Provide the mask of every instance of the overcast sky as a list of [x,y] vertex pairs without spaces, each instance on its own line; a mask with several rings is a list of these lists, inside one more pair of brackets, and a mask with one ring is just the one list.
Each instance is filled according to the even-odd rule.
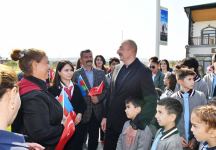
[[[0,56],[8,57],[12,48],[36,48],[45,50],[49,57],[79,57],[79,52],[84,49],[91,49],[94,55],[101,54],[108,58],[113,56],[117,56],[116,51],[121,43],[122,39],[132,39],[138,44],[138,57],[147,59],[155,54],[155,20],[156,5],[155,0],[71,0],[6,0],[0,2],[0,18],[1,22],[0,27]],[[188,19],[184,11],[184,7],[189,6],[213,2],[216,0],[161,0],[161,6],[168,8],[168,46],[161,46],[160,51],[160,57],[161,59],[165,58],[171,60],[178,60],[185,57],[185,45],[187,44],[188,26]]]

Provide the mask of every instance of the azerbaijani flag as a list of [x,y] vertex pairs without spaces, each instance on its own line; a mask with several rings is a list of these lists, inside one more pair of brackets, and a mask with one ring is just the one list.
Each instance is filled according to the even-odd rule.
[[67,142],[73,135],[75,131],[75,124],[74,122],[76,117],[76,113],[74,111],[72,104],[71,104],[69,99],[68,96],[64,90],[64,88],[62,88],[62,90],[58,98],[58,100],[62,106],[64,111],[64,116],[66,117],[66,121],[64,125],[65,127],[58,143],[55,149],[56,150],[63,150],[65,145]]
[[72,110],[74,110],[72,105],[71,104],[66,92],[65,92],[63,88],[62,89],[62,90],[58,98],[58,100],[62,106],[63,107],[64,115],[67,116],[68,114],[69,113],[74,111]]
[[86,84],[81,75],[79,75],[78,80],[78,85],[81,91],[82,95],[82,96],[86,96],[88,91],[89,91],[87,86],[86,85]]

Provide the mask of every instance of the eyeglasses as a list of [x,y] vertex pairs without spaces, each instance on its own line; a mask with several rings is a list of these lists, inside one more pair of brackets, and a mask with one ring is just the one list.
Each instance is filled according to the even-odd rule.
[[153,69],[156,67],[152,65],[151,64],[150,68]]

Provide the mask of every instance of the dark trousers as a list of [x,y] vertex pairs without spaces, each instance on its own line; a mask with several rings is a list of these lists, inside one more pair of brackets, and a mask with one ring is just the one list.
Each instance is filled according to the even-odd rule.
[[102,129],[100,127],[100,141],[103,142],[104,140],[104,133]]
[[72,137],[67,143],[64,148],[64,150],[82,150],[82,147],[84,139],[83,126],[85,126],[81,123],[77,125],[75,131],[74,135]]
[[89,136],[88,141],[88,150],[96,150],[98,145],[99,131],[100,124],[96,117],[95,116],[93,112],[90,121],[87,123],[83,123],[81,122],[77,127],[75,133],[72,138],[66,145],[64,149],[65,150],[82,150],[83,145],[86,141],[86,137],[88,133]]
[[116,150],[116,148],[118,140],[120,133],[113,130],[114,129],[108,128],[106,130],[105,137],[104,146],[104,150]]
[[[99,131],[100,123],[97,119],[93,111],[90,121],[88,123],[84,124],[83,129],[84,137],[86,137],[88,133],[89,136],[88,141],[88,150],[96,150],[98,146]],[[84,140],[83,143],[85,142]]]

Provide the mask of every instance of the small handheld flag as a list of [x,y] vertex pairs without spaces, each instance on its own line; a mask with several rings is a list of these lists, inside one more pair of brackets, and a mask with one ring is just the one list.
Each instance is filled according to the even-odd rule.
[[67,141],[72,137],[75,131],[75,128],[74,121],[71,116],[72,115],[68,115],[66,119],[65,127],[61,136],[59,142],[56,147],[55,150],[63,150],[65,145],[66,145]]
[[86,96],[87,94],[88,91],[89,93],[88,86],[87,88],[86,84],[81,75],[79,75],[78,80],[78,85],[81,91],[82,95],[82,96]]
[[64,90],[63,88],[58,98],[58,100],[62,106],[63,107],[64,115],[66,118],[65,127],[62,134],[60,139],[55,149],[56,150],[63,150],[65,145],[67,142],[73,135],[75,131],[75,124],[74,122],[76,117],[76,113],[74,111],[72,104],[71,104],[67,94]]
[[91,88],[88,94],[89,96],[93,96],[100,95],[102,93],[104,86],[104,81],[102,81],[99,86]]

